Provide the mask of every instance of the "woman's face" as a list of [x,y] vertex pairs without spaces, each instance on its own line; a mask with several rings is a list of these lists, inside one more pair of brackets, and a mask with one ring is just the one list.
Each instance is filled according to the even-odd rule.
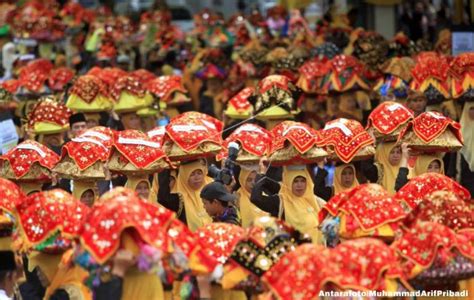
[[141,130],[141,120],[139,116],[134,112],[130,112],[132,113],[126,113],[121,115],[121,120],[123,125],[125,129],[137,130]]
[[80,200],[82,203],[90,207],[94,204],[95,197],[94,196],[94,192],[90,189],[89,189],[82,193]]
[[407,102],[407,104],[408,108],[409,108],[415,112],[415,115],[418,115],[425,111],[427,103],[426,99],[422,97],[418,97]]
[[341,182],[343,187],[346,188],[350,188],[352,185],[354,181],[355,176],[353,168],[349,167],[345,167],[347,168],[344,168],[341,174]]
[[401,148],[402,147],[397,146],[391,149],[389,156],[389,163],[393,166],[398,166],[401,160],[402,155]]
[[306,178],[302,177],[303,176],[298,176],[293,180],[292,187],[292,192],[295,196],[299,197],[303,196],[306,190],[307,185]]
[[202,186],[204,182],[204,174],[202,170],[200,169],[196,169],[198,170],[194,170],[190,175],[188,179],[188,185],[194,190],[199,190]]
[[150,190],[148,182],[144,181],[142,181],[137,185],[136,190],[135,190],[140,198],[146,200],[149,198]]
[[247,192],[251,193],[254,185],[255,180],[257,173],[256,171],[252,171],[247,177],[245,184],[245,186],[244,186]]
[[439,160],[433,160],[429,165],[427,171],[429,173],[441,173],[441,164]]

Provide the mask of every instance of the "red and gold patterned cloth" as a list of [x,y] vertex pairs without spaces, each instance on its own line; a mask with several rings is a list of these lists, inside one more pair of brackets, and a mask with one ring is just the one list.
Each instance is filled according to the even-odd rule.
[[[0,157],[1,160],[8,161],[17,179],[21,181],[21,177],[27,174],[34,163],[38,163],[42,166],[50,170],[59,162],[59,156],[54,152],[45,146],[35,141],[30,140],[26,140],[15,147],[5,154]],[[44,178],[36,178],[39,180],[48,180],[50,178],[43,174]]]
[[257,91],[258,89],[259,94],[263,94],[267,92],[271,89],[273,88],[277,88],[285,91],[290,92],[289,87],[290,80],[288,77],[281,75],[271,75],[262,79],[258,84]]
[[419,222],[413,227],[409,229],[398,238],[394,242],[391,246],[395,249],[402,259],[401,264],[407,277],[412,278],[416,276],[434,264],[435,260],[446,264],[456,256],[461,255],[472,260],[474,259],[474,247],[469,239],[468,235],[457,234],[448,227],[438,223],[426,222]]
[[330,63],[326,60],[317,59],[313,59],[308,61],[302,65],[299,69],[300,76],[296,84],[299,87],[306,93],[322,93],[322,88],[321,83],[324,77],[330,70]]
[[374,144],[374,140],[358,121],[342,118],[327,122],[323,130],[319,131],[322,139],[320,143],[320,146],[332,147],[338,158],[345,163],[349,163],[361,149]]
[[329,70],[322,80],[322,89],[324,93],[333,92],[344,92],[356,89],[360,89],[369,90],[368,80],[365,77],[366,71],[364,65],[358,60],[355,57],[347,55],[338,55],[329,61]]
[[330,262],[336,265],[345,278],[340,283],[343,289],[352,289],[366,291],[376,291],[388,290],[391,288],[387,284],[387,279],[400,279],[405,285],[406,283],[403,271],[399,265],[396,251],[380,240],[369,238],[362,238],[358,239],[345,241],[330,251]]
[[285,300],[300,299],[317,299],[319,296],[319,292],[325,288],[326,284],[331,283],[341,286],[350,282],[355,282],[355,277],[341,269],[338,264],[332,263],[331,256],[331,250],[315,244],[306,244],[298,247],[284,256],[263,276],[262,280],[268,285],[275,296],[279,299]]
[[166,127],[166,135],[163,141],[171,140],[180,148],[186,152],[189,152],[199,147],[199,145],[205,142],[210,142],[218,145],[222,144],[221,134],[223,125],[221,121],[204,114],[196,112],[188,112],[180,115],[172,119]]
[[390,101],[386,101],[377,106],[369,115],[367,124],[366,128],[374,127],[381,134],[387,135],[392,133],[403,125],[410,121],[414,118],[413,112],[409,109],[399,103]]
[[28,127],[34,130],[38,133],[40,133],[35,125],[41,123],[46,123],[59,126],[61,128],[67,129],[69,125],[69,118],[72,113],[72,111],[64,105],[58,102],[53,98],[43,98],[38,102],[30,112],[28,116]]
[[24,199],[22,198],[26,197],[22,190],[13,182],[6,179],[0,178],[0,220],[3,221],[2,216],[2,211],[7,212],[13,215],[15,206],[19,204]]
[[129,75],[133,77],[139,81],[144,85],[146,86],[149,82],[153,81],[156,77],[153,73],[147,70],[143,69],[138,69],[129,73]]
[[426,195],[416,207],[407,217],[404,222],[408,226],[413,226],[413,224],[419,221],[440,223],[456,231],[474,228],[474,210],[471,208],[474,207],[474,202],[472,201],[467,202],[462,199],[452,191],[434,191],[433,193]]
[[456,99],[462,96],[470,90],[474,89],[474,53],[462,53],[453,58],[450,63],[451,88],[451,92],[452,96]]
[[[393,231],[398,228],[398,221],[404,219],[406,215],[402,206],[398,201],[390,197],[385,189],[381,186],[377,184],[363,184],[345,192],[339,193],[328,201],[319,214],[320,223],[324,220],[328,213],[334,216],[342,216],[340,234],[347,238],[351,238],[361,236],[393,236]],[[382,232],[384,224],[390,226],[391,230],[386,232]]]
[[160,144],[152,141],[147,135],[147,134],[137,130],[123,130],[115,133],[114,143],[113,147],[126,159],[138,169],[144,169],[153,163],[162,160],[169,161],[165,153],[162,149]]
[[299,152],[303,154],[309,150],[314,146],[320,142],[321,138],[318,132],[313,129],[305,123],[296,122],[292,121],[284,121],[273,128],[271,132],[274,139],[272,145],[272,152],[277,151],[285,147],[285,142],[287,141],[291,143]]
[[411,130],[415,133],[417,137],[424,141],[425,143],[429,143],[438,137],[449,128],[459,141],[463,143],[462,135],[460,131],[461,127],[459,123],[445,116],[438,112],[432,111],[428,112],[425,112],[421,114],[412,121],[410,121],[405,129],[400,133],[399,140],[401,140],[407,131]]
[[257,125],[253,124],[244,124],[239,127],[230,135],[226,138],[223,144],[223,149],[216,158],[219,160],[225,158],[227,155],[227,151],[229,143],[234,142],[239,142],[241,149],[255,156],[257,161],[261,156],[266,156],[270,154],[271,145],[273,136],[270,132],[263,128]]
[[109,90],[110,93],[114,86],[121,77],[127,76],[127,72],[119,68],[104,68],[102,69],[98,67],[93,67],[95,68],[90,69],[88,73],[85,75],[95,75],[105,83],[108,90]]
[[90,211],[88,207],[73,197],[68,193],[59,189],[40,192],[28,196],[16,206],[16,210],[18,217],[18,225],[25,249],[33,247],[43,242],[54,235],[59,231],[61,237],[71,239],[77,237],[82,226]]
[[144,242],[157,248],[167,253],[169,245],[166,234],[166,229],[174,218],[174,213],[160,206],[142,201],[134,191],[124,188],[116,188],[104,194],[94,205],[93,210],[84,223],[80,236],[81,243],[91,254],[98,263],[104,263],[113,255],[120,246],[120,238],[124,230],[132,227]]
[[428,90],[430,86],[434,88],[446,98],[450,98],[450,88],[449,67],[449,58],[443,55],[433,52],[423,52],[418,55],[415,60],[416,64],[414,68],[412,68],[412,80],[410,84],[410,88],[416,91],[423,93]]
[[224,264],[236,245],[244,235],[244,230],[242,227],[226,223],[210,223],[198,229],[195,233],[198,241],[212,258],[213,256],[219,263]]
[[444,175],[436,173],[425,173],[412,179],[395,194],[394,199],[400,202],[404,202],[408,207],[408,209],[414,209],[422,202],[424,198],[436,191],[450,191],[452,192],[463,201],[470,203],[471,196],[468,190],[452,179]]
[[173,75],[169,76],[161,76],[152,80],[148,82],[146,86],[147,90],[157,97],[158,97],[160,101],[167,103],[173,100],[173,93],[178,91],[182,93],[187,93],[187,91],[183,85],[182,81],[182,77],[177,75]]
[[93,75],[86,75],[78,77],[70,91],[71,94],[74,94],[81,98],[85,102],[90,104],[99,95],[107,97],[108,95],[108,91],[107,86],[100,78]]
[[130,76],[122,76],[116,81],[111,89],[111,95],[114,100],[118,101],[120,97],[122,92],[126,92],[132,95],[134,95],[140,98],[144,97],[146,93],[146,90],[141,82],[134,77]]
[[28,64],[20,69],[18,78],[20,82],[22,87],[29,91],[37,93],[45,91],[43,89],[54,66],[49,60],[43,59],[35,59],[35,60],[28,62]]
[[166,131],[166,130],[165,126],[159,126],[147,132],[148,137],[154,142],[159,144],[161,148],[162,144],[163,146],[163,141]]
[[48,82],[49,87],[54,91],[63,91],[66,85],[67,84],[73,79],[75,75],[74,70],[71,69],[66,67],[61,67],[59,68],[53,69],[49,75]]
[[98,161],[106,162],[110,155],[111,151],[111,146],[106,146],[101,140],[97,138],[84,136],[79,137],[75,138],[63,145],[62,149],[61,158],[63,158],[67,155],[73,160],[80,170],[84,170],[91,166]]
[[248,98],[254,94],[255,90],[255,88],[251,87],[246,87],[230,99],[228,103],[228,107],[231,106],[238,113],[246,113],[246,112],[250,114],[252,111],[252,105],[248,100]]

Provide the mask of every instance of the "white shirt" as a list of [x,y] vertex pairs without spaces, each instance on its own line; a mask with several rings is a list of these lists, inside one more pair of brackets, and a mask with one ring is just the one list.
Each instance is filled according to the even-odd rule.
[[0,289],[0,300],[12,300],[12,298],[8,297],[5,291],[5,290]]

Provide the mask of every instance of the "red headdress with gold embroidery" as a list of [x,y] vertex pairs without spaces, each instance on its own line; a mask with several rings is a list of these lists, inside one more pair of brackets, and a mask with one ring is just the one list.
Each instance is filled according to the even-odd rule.
[[453,59],[450,63],[450,67],[449,71],[451,76],[451,94],[455,99],[459,98],[474,99],[474,53],[463,53],[453,58]]
[[193,159],[201,157],[213,156],[221,150],[222,139],[221,134],[223,126],[222,122],[214,118],[204,114],[196,112],[189,112],[180,115],[172,119],[166,127],[166,134],[164,138],[164,148],[169,158],[173,160],[188,159]]
[[48,84],[51,89],[56,92],[63,91],[66,85],[73,79],[75,74],[73,70],[69,68],[65,67],[61,67],[53,70],[51,72],[48,79]]
[[43,59],[37,59],[32,61],[31,61],[25,66],[20,69],[19,74],[19,79],[21,86],[25,88],[28,92],[39,93],[45,92],[45,85],[48,78],[54,66],[49,60]]
[[407,283],[403,271],[398,262],[398,257],[396,251],[383,242],[377,239],[367,238],[361,238],[343,242],[333,249],[331,249],[331,255],[330,262],[338,266],[339,271],[347,278],[340,284],[343,289],[367,291],[386,291],[394,287],[393,281],[397,279],[401,281],[407,288],[411,287]]
[[187,91],[183,85],[182,81],[182,77],[177,75],[172,75],[170,76],[161,76],[150,81],[146,86],[147,90],[160,100],[164,102],[168,105],[178,105],[190,101],[190,98],[186,96]]
[[335,152],[336,157],[345,163],[349,163],[355,159],[364,159],[375,154],[375,150],[373,146],[374,140],[358,121],[348,119],[341,118],[328,122],[320,132],[322,139],[320,144]]
[[377,139],[382,139],[386,141],[396,140],[400,131],[414,118],[412,111],[401,104],[395,102],[387,101],[378,105],[370,114],[368,118],[367,127],[368,132],[372,131],[374,135]]
[[147,70],[143,69],[138,69],[133,71],[129,73],[129,75],[135,78],[139,81],[144,85],[146,85],[151,81],[152,81],[157,77],[153,73]]
[[113,107],[113,100],[109,96],[107,86],[100,78],[93,75],[85,75],[77,78],[71,88],[69,98],[67,99],[66,106],[75,111],[82,112],[97,112],[109,110]]
[[426,173],[412,179],[395,194],[394,199],[400,202],[404,202],[408,207],[408,209],[415,209],[423,200],[426,196],[431,194],[436,191],[451,191],[463,201],[468,202],[471,198],[469,191],[452,179],[444,175],[436,173]]
[[413,224],[420,221],[423,222],[434,222],[442,224],[456,231],[464,229],[470,229],[474,228],[474,213],[470,207],[473,204],[472,201],[467,202],[461,198],[452,191],[434,191],[433,193],[426,195],[423,199],[407,217],[404,222],[408,226],[413,226]]
[[299,69],[300,76],[296,84],[299,87],[306,93],[321,93],[321,83],[323,78],[330,70],[330,65],[325,58],[322,60],[318,58],[316,59],[310,60],[303,64]]
[[224,113],[231,118],[236,119],[244,119],[248,118],[252,115],[253,111],[253,105],[249,102],[248,98],[254,95],[255,89],[252,87],[246,87],[239,92],[228,101],[227,107]]
[[71,110],[59,102],[56,98],[49,96],[40,99],[28,116],[28,128],[32,130],[36,134],[53,134],[67,131],[69,128],[69,118],[72,113]]
[[369,90],[368,80],[364,77],[365,69],[364,65],[353,56],[339,55],[329,61],[329,70],[322,81],[323,92],[344,92],[352,90],[357,90],[361,89],[365,90]]
[[[10,248],[11,241],[10,238],[12,231],[14,222],[12,216],[14,215],[14,211],[15,205],[19,204],[24,199],[25,195],[21,189],[14,183],[6,179],[0,178],[0,250],[7,250],[3,248]],[[5,237],[6,239],[6,245],[2,242]]]
[[107,161],[110,155],[113,142],[113,132],[111,129],[103,127],[96,127],[86,131],[78,137],[74,138],[62,147],[61,159],[54,169],[62,177],[70,179],[102,179],[106,177],[104,170],[104,165]]
[[340,222],[339,235],[344,238],[355,238],[367,236],[379,237],[391,240],[394,236],[394,232],[398,227],[398,221],[402,220],[406,215],[402,205],[396,200],[388,195],[388,192],[381,186],[377,184],[363,184],[348,191],[340,193],[335,196],[324,206],[319,215],[320,223],[325,219],[328,213],[334,217],[339,216],[341,220]]
[[47,182],[51,180],[51,174],[50,170],[56,165],[59,160],[59,156],[47,147],[37,142],[30,140],[26,140],[0,157],[3,162],[2,165],[2,176],[9,179],[17,181],[32,181]]
[[195,232],[197,239],[207,252],[209,256],[214,257],[219,263],[224,264],[232,252],[235,246],[244,235],[244,229],[236,225],[224,223],[211,223],[200,228]]
[[319,133],[304,123],[289,121],[284,121],[273,128],[271,132],[273,139],[271,147],[271,151],[270,160],[278,164],[297,164],[314,162],[322,159],[328,155],[328,153],[318,146],[321,141],[321,137]]
[[265,129],[255,124],[244,124],[239,127],[230,135],[226,138],[223,144],[223,150],[218,154],[217,159],[220,160],[227,157],[227,148],[231,142],[236,142],[240,144],[240,150],[237,159],[238,162],[244,163],[257,162],[262,156],[266,156],[270,154],[272,139],[271,133]]
[[409,122],[406,128],[399,135],[399,141],[406,142],[414,149],[424,151],[442,151],[447,152],[459,150],[463,145],[463,140],[460,128],[460,124],[445,116],[438,112],[430,111],[421,114],[413,120]]
[[148,137],[154,142],[159,143],[157,144],[163,145],[163,141],[166,131],[165,126],[159,126],[147,132]]
[[115,133],[113,148],[108,164],[109,170],[130,175],[144,173],[154,173],[162,169],[170,167],[169,161],[165,153],[162,149],[161,144],[154,142],[143,132],[135,130],[126,130]]
[[111,91],[115,83],[122,77],[127,76],[127,72],[119,68],[113,68],[107,67],[102,69],[98,67],[95,67],[90,70],[89,71],[86,75],[94,75],[101,79],[106,85],[107,86],[107,90]]
[[117,250],[120,246],[122,233],[127,229],[132,229],[142,242],[155,247],[167,253],[169,245],[166,230],[174,218],[174,213],[164,208],[141,200],[136,193],[131,190],[124,188],[116,188],[104,194],[94,205],[93,210],[89,215],[85,222],[80,235],[81,244],[87,249],[95,260],[101,264],[107,261]]
[[66,192],[58,189],[31,194],[16,206],[16,212],[18,216],[18,225],[22,242],[22,250],[28,250],[33,248],[40,251],[52,251],[63,250],[70,246],[70,241],[78,236],[79,232],[84,221],[89,213],[89,208]]
[[343,271],[337,264],[333,264],[331,259],[332,255],[330,250],[321,246],[312,244],[306,244],[298,247],[293,251],[287,254],[283,257],[264,275],[262,279],[266,284],[270,286],[273,293],[278,299],[315,299],[319,297],[320,291],[324,289],[326,285],[332,283],[338,286],[355,282],[355,277],[348,273]]
[[116,101],[114,105],[114,111],[120,113],[125,112],[136,111],[142,108],[149,106],[153,101],[153,97],[148,92],[143,84],[135,78],[131,76],[123,76],[118,79],[113,86],[110,93],[112,98]]
[[413,227],[409,229],[396,239],[392,245],[401,258],[401,265],[406,275],[412,282],[418,286],[424,286],[432,284],[436,282],[439,284],[470,278],[474,270],[474,247],[469,239],[467,235],[457,234],[449,228],[439,223],[425,222],[419,222]]
[[410,88],[414,90],[425,94],[425,95],[431,103],[437,103],[450,98],[450,90],[449,65],[449,61],[446,56],[433,52],[422,52],[415,58],[416,64],[412,71],[412,75],[413,79],[410,84]]

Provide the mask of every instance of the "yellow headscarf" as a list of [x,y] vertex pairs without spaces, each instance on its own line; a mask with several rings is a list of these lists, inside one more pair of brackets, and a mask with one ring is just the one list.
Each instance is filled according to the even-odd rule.
[[62,254],[48,254],[41,252],[37,251],[33,251],[32,253],[28,255],[28,271],[31,272],[37,267],[38,267],[48,280],[50,284],[55,276],[58,270],[59,264],[61,260]]
[[[133,267],[128,269],[123,279],[122,295],[121,300],[129,300],[146,299],[155,300],[164,299],[164,293],[162,283],[159,277],[156,273],[150,273],[139,271],[137,267]],[[123,248],[132,252],[136,256],[141,252],[138,246],[131,236],[126,232],[121,235],[122,246]]]
[[469,110],[474,107],[474,102],[466,102],[463,109],[460,120],[461,127],[461,131],[464,141],[464,145],[461,151],[462,155],[468,164],[471,171],[474,171],[474,132],[473,128],[474,124],[474,121],[469,119]]
[[[353,164],[344,164],[339,166],[338,165],[335,169],[334,184],[334,194],[336,194],[353,188],[359,186],[359,182],[358,182],[356,174],[356,170]],[[353,169],[354,175],[354,180],[351,186],[352,187],[347,188],[342,185],[342,180],[341,178],[343,170],[347,167],[349,167]]]
[[437,154],[439,155],[419,155],[416,160],[414,168],[410,170],[408,178],[410,179],[417,176],[427,173],[428,168],[431,162],[435,161],[436,160],[440,162],[440,167],[441,171],[440,174],[445,174],[444,167],[444,163],[442,159],[442,154]]
[[194,162],[180,165],[177,178],[176,187],[176,191],[182,195],[185,209],[187,224],[191,231],[194,231],[198,228],[204,225],[212,222],[212,220],[206,212],[200,197],[200,189],[196,190],[191,189],[188,184],[188,180],[192,172],[196,170],[201,170],[205,177],[203,185],[201,188],[212,180],[206,176],[207,172],[206,165],[201,161],[196,161]]
[[[301,232],[309,235],[314,243],[322,244],[323,240],[322,235],[318,228],[319,222],[317,217],[322,205],[321,200],[313,194],[314,185],[310,175],[306,168],[300,169],[294,169],[291,167],[284,167],[283,170],[281,191],[279,195],[283,205],[286,222],[294,227]],[[299,197],[295,196],[292,192],[292,185],[295,178],[302,177],[306,179],[306,190],[303,196]]]
[[389,195],[394,195],[396,191],[395,190],[395,183],[399,170],[400,166],[393,166],[389,161],[389,157],[390,153],[396,146],[396,142],[392,142],[388,143],[380,143],[377,147],[375,155],[375,161],[379,163],[383,168],[383,176],[380,183],[384,188],[388,191]]
[[71,263],[73,252],[72,248],[63,254],[56,273],[50,284],[46,290],[44,299],[49,299],[54,292],[59,289],[64,289],[68,294],[70,299],[92,300],[92,292],[83,283],[88,276],[88,272],[83,269],[77,265]]
[[125,185],[125,187],[130,189],[134,191],[136,191],[137,187],[141,182],[145,182],[147,183],[150,190],[148,198],[148,201],[152,203],[156,202],[157,196],[158,195],[154,192],[158,189],[156,189],[151,186],[147,175],[143,176],[127,176],[127,181]]
[[266,216],[269,214],[261,210],[253,204],[250,200],[250,194],[245,188],[245,184],[250,174],[255,171],[242,168],[239,175],[239,181],[241,186],[237,193],[238,193],[239,197],[239,204],[240,212],[242,220],[242,227],[246,228],[250,226],[254,219],[259,217]]

